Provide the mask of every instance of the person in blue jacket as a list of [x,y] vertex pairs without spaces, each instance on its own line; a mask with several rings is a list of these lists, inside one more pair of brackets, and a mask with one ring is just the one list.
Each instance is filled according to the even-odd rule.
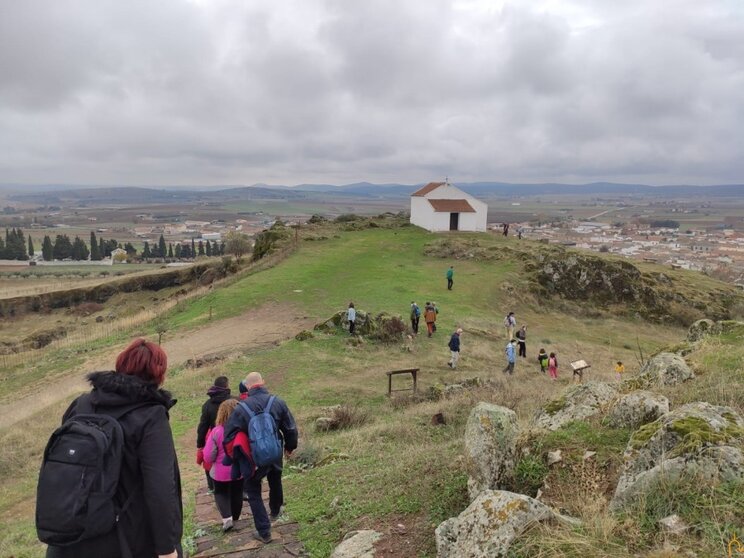
[[[283,503],[282,472],[282,461],[281,456],[278,462],[257,468],[251,477],[245,479],[244,488],[253,516],[256,529],[253,537],[265,543],[271,542],[271,520],[275,520],[279,517]],[[246,404],[254,413],[263,412],[272,396],[266,388],[261,374],[257,372],[250,372],[243,381],[248,390],[248,396],[233,412],[225,428],[224,445],[233,441],[239,432],[247,433],[250,416],[241,406]],[[288,457],[296,448],[298,443],[298,434],[295,421],[286,403],[276,396],[269,412],[274,419],[284,450],[284,455]],[[267,513],[262,498],[262,481],[265,476],[268,480],[270,517]]]
[[452,369],[456,369],[459,360],[460,354],[460,336],[463,331],[460,327],[452,334],[448,346],[451,352],[451,358],[447,365]]
[[505,348],[505,353],[507,360],[507,364],[503,371],[504,373],[513,374],[516,360],[516,339],[512,338]]

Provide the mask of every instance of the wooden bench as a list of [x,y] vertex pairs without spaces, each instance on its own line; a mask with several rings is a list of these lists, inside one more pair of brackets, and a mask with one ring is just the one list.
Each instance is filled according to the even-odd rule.
[[591,365],[587,363],[583,360],[579,360],[569,363],[573,371],[573,376],[578,378],[580,384],[583,380],[583,371],[591,367]]
[[[415,395],[417,392],[417,374],[419,370],[417,367],[413,369],[409,369],[390,371],[386,372],[388,379],[388,397],[390,397],[393,392],[406,391],[412,391]],[[392,377],[395,375],[399,375],[402,374],[410,374],[413,380],[413,384],[412,388],[399,389],[395,390],[392,389]]]

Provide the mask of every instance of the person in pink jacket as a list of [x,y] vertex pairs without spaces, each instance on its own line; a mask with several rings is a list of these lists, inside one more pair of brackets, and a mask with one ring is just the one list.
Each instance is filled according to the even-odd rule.
[[214,495],[216,504],[222,519],[222,528],[224,532],[228,531],[233,528],[234,522],[239,519],[243,504],[243,481],[242,477],[236,480],[232,480],[231,473],[232,467],[222,464],[225,453],[223,445],[224,433],[224,427],[239,402],[234,399],[228,399],[221,403],[218,409],[214,427],[207,438],[204,450],[204,462],[212,465],[209,473],[214,482]]

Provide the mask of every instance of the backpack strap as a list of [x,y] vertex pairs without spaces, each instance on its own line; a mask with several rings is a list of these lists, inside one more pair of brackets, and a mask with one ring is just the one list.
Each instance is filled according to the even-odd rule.
[[250,420],[251,419],[255,416],[255,414],[247,404],[245,401],[240,401],[238,405],[248,414]]
[[269,413],[273,403],[276,397],[275,395],[272,395],[269,400],[265,409],[264,412]]

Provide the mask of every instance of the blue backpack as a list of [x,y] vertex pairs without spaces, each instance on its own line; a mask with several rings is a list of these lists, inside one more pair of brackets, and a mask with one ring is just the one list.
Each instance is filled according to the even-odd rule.
[[251,453],[255,468],[281,462],[283,449],[276,423],[270,411],[276,396],[272,395],[269,400],[265,409],[257,412],[252,411],[245,401],[240,401],[240,406],[245,410],[249,417],[248,430],[248,435]]

